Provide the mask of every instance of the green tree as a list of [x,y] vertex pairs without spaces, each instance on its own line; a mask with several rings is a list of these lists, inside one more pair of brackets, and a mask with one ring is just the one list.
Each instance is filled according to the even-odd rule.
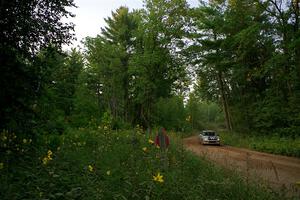
[[88,126],[89,122],[94,119],[100,119],[103,111],[101,108],[98,96],[98,93],[95,92],[95,87],[98,87],[92,84],[96,82],[92,79],[95,77],[91,76],[90,71],[84,68],[82,68],[78,77],[78,79],[74,95],[73,104],[74,108],[71,117],[71,122],[73,126],[80,127],[84,127]]
[[129,69],[130,77],[130,95],[134,104],[134,122],[149,127],[154,123],[153,115],[154,111],[154,105],[159,98],[166,98],[171,96],[173,91],[185,85],[186,81],[186,72],[178,50],[184,45],[183,38],[185,34],[186,22],[187,22],[186,15],[188,9],[186,1],[180,0],[169,1],[153,0],[145,1],[145,8],[138,13],[140,18],[139,23],[139,27],[135,33],[135,53],[130,60],[130,65]]
[[164,127],[169,130],[173,130],[180,131],[185,127],[185,121],[186,115],[182,97],[176,96],[172,96],[174,97],[166,98],[160,98],[155,105],[155,125],[159,126]]
[[214,98],[218,98],[218,100],[221,104],[224,112],[227,129],[232,130],[232,123],[228,98],[229,98],[229,90],[228,79],[230,79],[229,72],[229,65],[227,59],[228,53],[222,47],[226,37],[223,27],[224,27],[224,9],[225,5],[224,3],[220,4],[217,2],[212,2],[209,4],[203,4],[193,12],[195,25],[197,32],[193,36],[194,44],[191,48],[192,53],[195,54],[195,50],[197,52],[195,61],[198,66],[197,72],[200,79],[198,82],[199,87],[204,97]]
[[101,101],[102,107],[110,111],[115,119],[119,118],[127,120],[128,118],[129,104],[128,89],[129,85],[128,68],[128,61],[133,52],[133,38],[132,33],[136,27],[136,22],[134,17],[131,12],[130,14],[127,7],[121,7],[115,11],[117,12],[112,12],[112,17],[108,17],[106,20],[107,26],[102,29],[101,35],[95,38],[87,38],[86,42],[87,52],[87,59],[89,63],[90,70],[91,70],[97,78],[93,79],[98,82],[97,87],[99,102]]
[[75,49],[72,49],[65,59],[63,66],[59,67],[61,68],[56,71],[56,77],[57,77],[55,90],[58,95],[59,99],[57,99],[59,103],[58,107],[62,110],[63,110],[66,117],[70,116],[72,112],[74,109],[74,102],[73,102],[76,86],[77,88],[78,81],[78,77],[84,65],[83,57],[80,52]]
[[40,62],[35,62],[35,65],[43,66],[43,70],[40,76],[40,80],[39,91],[40,95],[36,102],[35,107],[35,111],[37,115],[40,119],[39,124],[45,130],[51,130],[60,129],[59,132],[63,131],[63,125],[70,121],[70,117],[74,109],[74,104],[75,90],[78,84],[78,78],[79,74],[83,68],[83,58],[80,52],[73,49],[69,53],[69,55],[64,53],[60,51],[54,47],[49,47],[40,52],[38,56],[38,61]]
[[0,119],[1,122],[0,129],[6,128],[17,132],[22,129],[23,133],[31,131],[32,127],[35,123],[34,118],[36,117],[33,110],[34,105],[39,93],[40,77],[43,70],[34,64],[35,56],[41,48],[45,47],[51,44],[59,47],[63,44],[67,44],[74,36],[69,32],[73,30],[73,24],[69,23],[62,23],[61,20],[64,17],[69,17],[73,15],[65,9],[68,7],[74,7],[73,0],[53,1],[48,0],[44,1],[40,0],[20,1],[12,0],[14,1],[1,1],[0,12],[0,27],[1,31],[0,36],[0,63],[1,67],[0,80],[0,84],[2,89],[0,95],[0,110],[1,114]]
[[163,1],[145,1],[145,9],[128,12],[127,8],[121,7],[111,14],[113,16],[106,19],[107,26],[103,28],[101,34],[95,38],[86,38],[86,45],[87,48],[86,55],[89,65],[88,70],[92,78],[95,89],[103,112],[107,110],[111,113],[114,119],[119,119],[148,127],[154,123],[154,105],[159,98],[163,98],[170,97],[175,90],[186,83],[185,70],[176,50],[183,44],[182,39],[186,24],[184,16],[188,7],[184,0],[167,2]]
[[299,101],[298,78],[298,59],[296,55],[298,51],[298,43],[297,34],[299,34],[299,1],[274,1],[270,0],[262,1],[249,0],[245,1],[226,0],[203,3],[192,12],[194,19],[196,31],[191,34],[195,45],[191,45],[189,49],[192,60],[196,65],[197,79],[196,91],[203,99],[221,100],[228,129],[231,122],[237,128],[271,133],[272,129],[281,133],[297,132],[299,125],[295,120],[299,118],[297,112],[299,107],[295,102]]

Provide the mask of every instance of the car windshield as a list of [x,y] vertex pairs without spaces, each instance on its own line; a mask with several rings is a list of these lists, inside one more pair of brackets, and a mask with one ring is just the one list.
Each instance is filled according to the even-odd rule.
[[206,136],[215,136],[216,134],[216,133],[211,131],[209,132],[203,132],[203,135]]

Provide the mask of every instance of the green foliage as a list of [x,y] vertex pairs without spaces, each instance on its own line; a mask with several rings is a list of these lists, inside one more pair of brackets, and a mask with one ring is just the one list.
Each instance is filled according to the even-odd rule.
[[[286,1],[285,6],[281,6],[282,1],[260,1],[248,0],[246,1],[216,1],[204,2],[190,13],[193,19],[195,31],[191,31],[190,37],[193,43],[187,51],[195,65],[197,76],[196,92],[202,100],[214,101],[222,105],[228,130],[232,125],[237,130],[253,131],[264,133],[276,132],[282,130],[288,130],[292,133],[296,133],[300,124],[294,120],[298,118],[299,106],[294,100],[299,97],[299,69],[299,48],[293,45],[299,33],[299,12],[299,5],[293,1]],[[294,137],[299,134],[290,134]]]
[[0,51],[0,63],[1,67],[0,78],[1,91],[0,96],[0,122],[0,130],[4,129],[8,129],[13,132],[19,133],[20,129],[24,132],[30,132],[31,127],[35,125],[35,115],[33,111],[34,101],[37,95],[35,92],[36,87],[37,75],[32,64],[27,62],[25,57],[15,50],[11,48],[4,46],[1,42]]
[[172,130],[181,131],[184,126],[185,128],[185,120],[186,116],[182,98],[178,97],[174,96],[176,97],[168,98],[163,98],[159,99],[155,106],[156,115],[156,120],[155,124],[158,126],[164,127],[168,130]]
[[112,121],[113,119],[110,113],[109,112],[105,112],[102,117],[101,122],[102,126],[106,128],[104,129],[108,129],[108,130],[112,128]]
[[291,137],[286,137],[291,133],[281,133],[277,132],[273,133],[267,133],[266,135],[255,133],[257,134],[250,134],[231,132],[220,132],[220,135],[224,144],[229,145],[246,148],[269,153],[284,155],[289,156],[300,157],[300,138],[298,137],[295,138]]
[[0,129],[10,129],[17,133],[22,132],[32,133],[32,127],[37,126],[36,119],[37,117],[34,109],[36,101],[40,94],[39,91],[44,71],[47,71],[47,66],[36,66],[37,53],[46,46],[53,45],[60,48],[62,44],[67,44],[73,37],[71,32],[73,28],[73,24],[60,22],[63,17],[69,17],[73,15],[66,8],[75,6],[72,0],[52,1],[32,0],[30,1],[6,1],[1,2],[0,12],[1,18],[0,24],[1,30],[0,37],[1,41],[0,48],[0,62],[1,68],[0,79],[0,83],[2,90],[0,98],[0,110],[1,114],[0,119],[1,122]]
[[[106,19],[107,26],[101,29],[101,34],[94,38],[87,38],[85,44],[87,48],[86,55],[88,62],[88,72],[94,78],[89,84],[94,84],[94,89],[97,94],[102,111],[110,111],[115,121],[136,124],[141,124],[145,127],[150,127],[154,125],[154,107],[159,98],[165,98],[170,97],[172,92],[178,95],[177,89],[180,89],[186,80],[184,65],[175,49],[183,44],[181,40],[184,34],[185,20],[183,17],[187,10],[187,6],[185,1],[180,0],[175,2],[155,1],[145,1],[145,9],[129,12],[127,7],[120,7],[116,11],[112,12],[112,16]],[[168,15],[164,15],[166,10],[168,10]]]
[[16,1],[4,2],[1,5],[1,24],[1,45],[14,49],[17,49],[26,54],[36,53],[40,48],[50,45],[48,44],[54,44],[58,46],[68,43],[74,36],[69,32],[73,29],[74,25],[70,23],[62,23],[61,20],[64,17],[71,17],[74,15],[66,9],[69,7],[75,7],[73,0],[63,0],[58,2],[49,0],[31,0],[29,1],[24,1],[20,2]]
[[78,82],[77,82],[73,100],[74,104],[74,109],[71,116],[71,124],[76,127],[83,127],[88,126],[89,121],[93,118],[97,118],[100,119],[102,112],[101,114],[101,110],[99,107],[99,100],[94,92],[93,88],[90,88],[88,84],[91,81],[89,75],[84,68],[83,68],[78,76]]
[[129,119],[130,115],[129,111],[129,94],[128,92],[129,88],[128,63],[133,51],[133,33],[135,30],[137,25],[133,13],[129,12],[128,8],[124,7],[120,7],[114,12],[112,12],[112,17],[109,17],[105,20],[108,25],[100,30],[102,30],[101,35],[99,35],[95,38],[87,38],[85,44],[87,48],[86,56],[88,63],[87,73],[92,77],[88,83],[94,90],[99,100],[99,106],[102,112],[108,110],[112,115],[115,121],[116,121],[120,118],[125,121]]
[[[26,153],[16,162],[7,162],[1,155],[0,176],[1,185],[0,193],[3,200],[10,199],[109,199],[113,198],[132,199],[217,199],[278,199],[279,195],[268,192],[251,183],[247,184],[234,172],[224,170],[179,148],[175,138],[171,140],[171,145],[168,151],[163,152],[147,140],[152,139],[150,135],[137,134],[132,138],[132,130],[119,132],[81,128],[79,129],[70,129],[64,136],[60,136],[61,143],[58,147],[45,145],[31,153]],[[154,179],[159,173],[163,177],[159,179]]]
[[185,120],[188,124],[192,130],[212,129],[216,128],[217,127],[223,126],[224,122],[223,116],[221,110],[217,104],[213,103],[206,102],[200,101],[200,99],[193,93],[191,93],[188,101],[186,107],[187,116]]
[[38,116],[37,127],[42,131],[56,133],[54,132],[63,133],[66,123],[70,123],[71,114],[75,114],[76,100],[76,88],[80,86],[78,79],[79,75],[83,69],[83,59],[80,53],[73,49],[68,55],[64,54],[55,48],[50,47],[40,52],[39,59],[36,63],[37,67],[45,66],[40,78],[42,80],[39,84],[39,97],[36,101],[34,109],[37,116]]

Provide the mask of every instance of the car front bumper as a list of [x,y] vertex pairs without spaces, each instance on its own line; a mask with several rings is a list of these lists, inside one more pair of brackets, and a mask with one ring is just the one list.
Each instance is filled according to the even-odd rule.
[[215,144],[220,145],[220,141],[214,140],[209,140],[207,141],[203,141],[202,144]]

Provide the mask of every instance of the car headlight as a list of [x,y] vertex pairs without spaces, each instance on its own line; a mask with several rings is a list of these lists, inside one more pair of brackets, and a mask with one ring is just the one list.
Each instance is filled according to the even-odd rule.
[[204,138],[204,141],[208,141],[208,138]]

